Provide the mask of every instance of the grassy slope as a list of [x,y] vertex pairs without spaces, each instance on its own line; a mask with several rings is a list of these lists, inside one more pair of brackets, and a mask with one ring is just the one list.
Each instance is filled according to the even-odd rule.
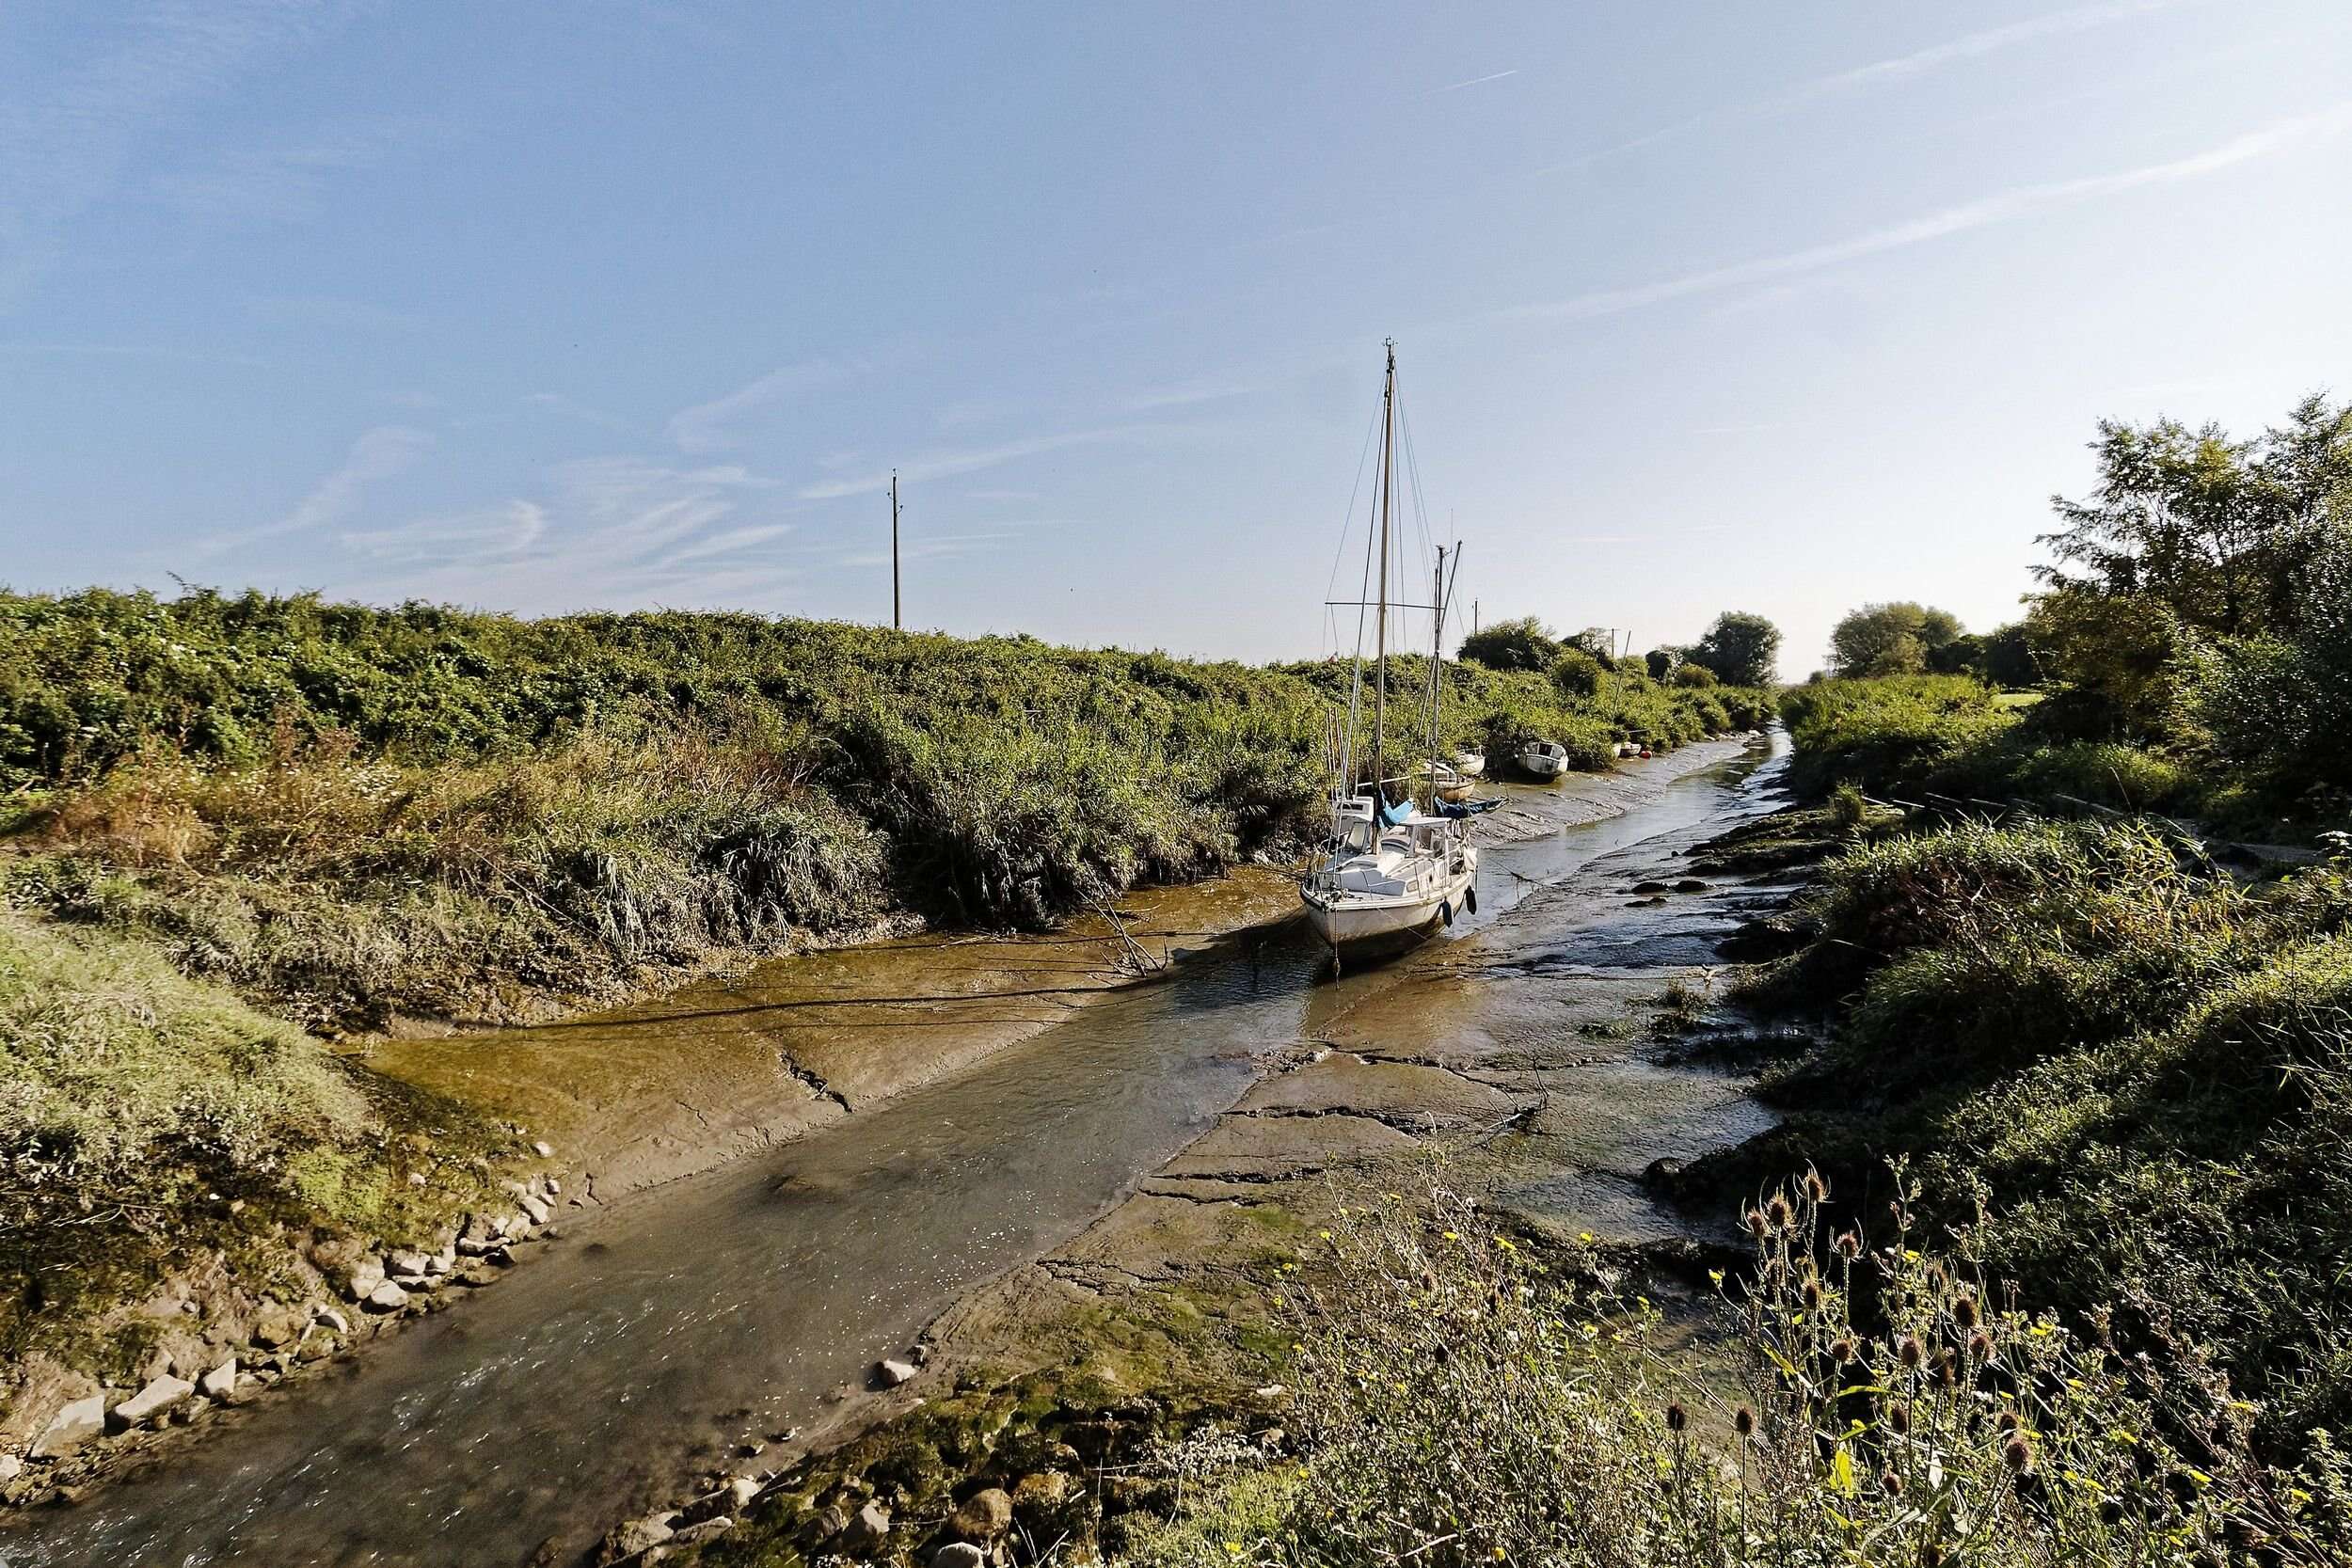
[[[2131,817],[2058,822],[2031,817],[1947,821],[1860,845],[1827,866],[1812,902],[1821,936],[1763,985],[1766,997],[1841,998],[1830,1043],[1776,1074],[1769,1091],[1798,1113],[1789,1129],[1693,1171],[1696,1182],[1740,1186],[1818,1158],[1856,1186],[1888,1154],[1915,1155],[1939,1217],[1965,1227],[1992,1269],[2040,1300],[2087,1314],[2112,1306],[2121,1328],[2143,1348],[2181,1335],[2213,1345],[2241,1386],[2265,1402],[2265,1428],[2276,1441],[2352,1418],[2342,1259],[2352,1255],[2352,881],[2340,864],[2250,888],[2214,869],[2163,823]],[[2020,795],[2093,795],[2104,772],[2115,805],[2182,794],[2144,754],[2123,753],[2085,768],[2086,749],[2036,747],[1961,683],[1894,681],[1805,689],[1790,704],[1801,777],[1818,788],[1847,780],[1891,793],[1972,768]]]
[[[467,1159],[502,1142],[455,1105],[426,1101],[327,1061],[301,1032],[379,1027],[400,1015],[501,1022],[651,987],[700,965],[859,928],[898,911],[954,924],[1036,926],[1133,885],[1196,879],[1293,834],[1319,789],[1326,726],[1348,674],[1338,663],[1269,669],[732,615],[582,616],[533,622],[415,606],[390,610],[204,593],[169,602],[96,591],[68,597],[0,596],[0,1152],[10,1228],[0,1354],[57,1343],[91,1313],[133,1298],[175,1260],[218,1246],[265,1274],[262,1236],[354,1232],[396,1243],[486,1180]],[[1541,676],[1452,668],[1448,744],[1547,732],[1598,768],[1618,737],[1668,746],[1761,720],[1763,693],[1670,689],[1630,677],[1576,698]],[[1409,703],[1398,703],[1391,747],[1413,756]],[[1396,688],[1420,690],[1427,663],[1400,657]]]

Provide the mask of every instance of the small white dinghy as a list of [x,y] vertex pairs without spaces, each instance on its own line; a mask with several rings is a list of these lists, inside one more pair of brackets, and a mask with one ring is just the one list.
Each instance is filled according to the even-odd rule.
[[1465,750],[1454,754],[1452,760],[1452,766],[1460,776],[1467,780],[1475,781],[1483,776],[1486,767],[1486,758],[1482,751],[1474,750]]

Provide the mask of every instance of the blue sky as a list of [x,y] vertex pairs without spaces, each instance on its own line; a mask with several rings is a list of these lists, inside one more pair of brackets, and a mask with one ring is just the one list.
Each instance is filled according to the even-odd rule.
[[1722,608],[1763,610],[1789,632],[1787,673],[1811,669],[1836,615],[1863,598],[1922,597],[1983,626],[2013,613],[2052,491],[2082,488],[2095,420],[2172,414],[2255,429],[2309,389],[2352,390],[2352,8],[2336,0],[1715,3],[891,6],[169,3],[98,7],[12,0],[0,18],[0,581],[28,589],[188,581],[539,611],[661,605],[887,620],[887,472],[904,476],[909,624],[1262,658],[1322,652],[1333,558],[1392,335],[1432,529],[1468,542],[1461,592],[1483,614],[1629,627],[1639,646],[1691,638]]

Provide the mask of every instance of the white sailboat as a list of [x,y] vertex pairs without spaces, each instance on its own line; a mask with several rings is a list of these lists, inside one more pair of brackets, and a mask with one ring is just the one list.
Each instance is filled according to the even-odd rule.
[[[1443,611],[1450,586],[1440,550],[1433,603],[1433,656],[1428,694],[1427,762],[1407,777],[1391,779],[1386,769],[1387,663],[1397,411],[1394,344],[1388,345],[1377,496],[1378,588],[1376,599],[1359,608],[1374,610],[1373,706],[1369,777],[1359,783],[1356,724],[1366,685],[1360,624],[1345,727],[1339,745],[1340,784],[1331,803],[1329,834],[1301,881],[1301,898],[1312,928],[1334,949],[1402,938],[1451,922],[1458,911],[1474,911],[1478,849],[1469,842],[1469,819],[1478,807],[1440,800],[1439,769],[1460,780],[1453,768],[1436,762]],[[1400,788],[1402,800],[1391,800],[1391,785]]]

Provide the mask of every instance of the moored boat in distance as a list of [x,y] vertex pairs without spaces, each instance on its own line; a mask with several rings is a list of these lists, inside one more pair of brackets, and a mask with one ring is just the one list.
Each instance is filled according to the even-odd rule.
[[1546,781],[1556,780],[1567,770],[1568,759],[1565,748],[1556,742],[1531,737],[1522,743],[1514,759],[1518,768],[1530,776]]
[[1475,781],[1484,775],[1486,768],[1486,757],[1481,750],[1468,749],[1455,753],[1451,760],[1452,766],[1457,773],[1467,780]]

